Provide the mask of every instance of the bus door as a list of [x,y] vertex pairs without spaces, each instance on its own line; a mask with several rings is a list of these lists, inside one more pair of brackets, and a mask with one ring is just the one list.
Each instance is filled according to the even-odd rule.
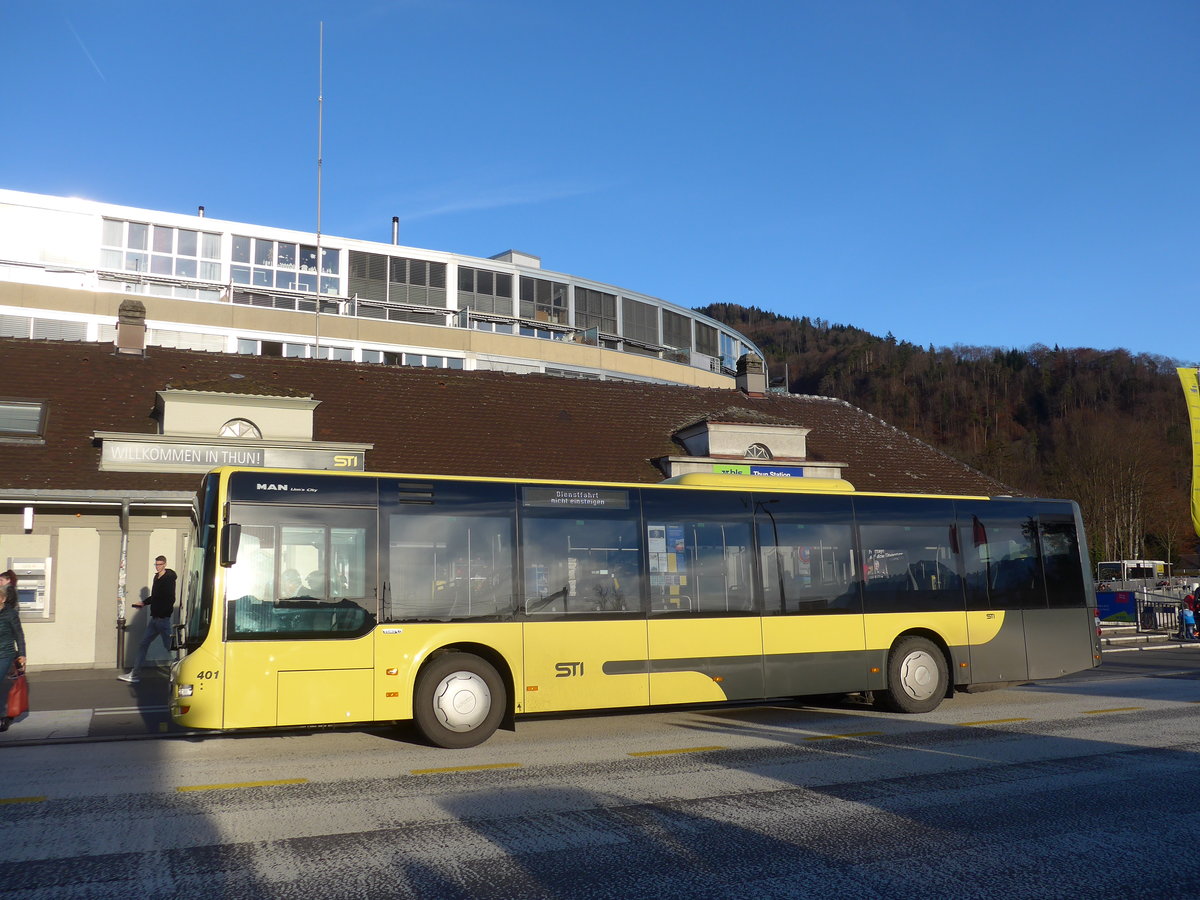
[[524,693],[517,700],[517,712],[534,712],[624,707],[648,704],[647,643],[642,593],[640,525],[637,490],[570,486],[525,485],[519,488],[524,654]]
[[868,687],[866,649],[861,593],[861,567],[856,560],[852,509],[849,497],[796,494],[755,494],[755,510],[764,606],[762,623],[767,696],[790,696],[859,691]]
[[225,678],[238,689],[225,694],[225,727],[279,726],[368,721],[374,717],[372,694],[374,662],[372,632],[376,619],[376,510],[275,504],[232,503],[228,519],[241,527],[235,563],[228,569],[224,602]]
[[765,694],[762,625],[755,603],[750,495],[681,490],[643,494],[643,514],[648,565],[649,613],[647,622],[651,705],[762,698]]
[[1032,504],[1024,501],[997,500],[984,502],[960,501],[956,503],[959,542],[963,562],[970,648],[970,682],[989,683],[1019,681],[1031,677],[1026,646],[1027,615],[1045,604],[1038,556],[1036,516]]

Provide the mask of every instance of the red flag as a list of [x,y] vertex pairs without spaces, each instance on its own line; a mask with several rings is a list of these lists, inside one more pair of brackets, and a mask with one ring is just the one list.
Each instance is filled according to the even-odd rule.
[[973,541],[976,548],[983,546],[987,544],[987,537],[985,528],[983,524],[977,516],[973,516]]

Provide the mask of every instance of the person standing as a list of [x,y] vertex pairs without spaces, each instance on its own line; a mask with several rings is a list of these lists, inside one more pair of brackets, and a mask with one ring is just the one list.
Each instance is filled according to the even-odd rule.
[[16,574],[11,569],[0,573],[0,592],[3,596],[3,602],[0,606],[0,717],[0,732],[7,731],[12,721],[6,714],[8,695],[13,682],[8,676],[15,663],[18,672],[23,672],[26,660],[26,647],[25,638],[19,616],[19,609]]
[[1191,641],[1195,639],[1195,615],[1191,606],[1184,604],[1180,609],[1181,635],[1182,640],[1187,641]]
[[132,668],[129,672],[118,675],[118,679],[130,683],[136,683],[140,681],[139,671],[144,664],[150,646],[157,637],[161,637],[167,650],[171,650],[171,624],[175,600],[176,572],[166,567],[166,557],[161,555],[155,558],[155,573],[148,603],[132,603],[133,608],[138,609],[149,606],[150,616]]

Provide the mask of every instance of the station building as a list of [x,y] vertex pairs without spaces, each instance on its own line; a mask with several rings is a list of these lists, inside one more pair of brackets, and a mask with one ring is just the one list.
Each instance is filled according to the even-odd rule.
[[762,368],[748,355],[728,388],[641,381],[570,379],[552,375],[380,365],[355,361],[238,355],[144,345],[152,315],[140,316],[141,300],[129,300],[111,342],[0,338],[0,565],[20,572],[22,613],[32,669],[127,666],[144,628],[144,611],[130,605],[148,595],[155,555],[164,554],[186,588],[191,501],[204,471],[222,465],[648,483],[685,472],[728,472],[786,477],[838,477],[869,491],[987,495],[1012,493],[1011,489],[841,400],[767,392]]

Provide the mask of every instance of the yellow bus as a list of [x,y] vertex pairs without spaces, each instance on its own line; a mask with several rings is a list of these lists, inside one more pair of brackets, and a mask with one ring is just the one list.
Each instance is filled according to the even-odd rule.
[[225,468],[205,476],[195,506],[196,533],[182,598],[181,655],[172,669],[171,710],[176,723],[189,728],[224,729],[411,721],[429,743],[448,748],[472,747],[525,714],[688,704],[872,691],[877,702],[897,712],[927,712],[956,691],[1054,677],[1100,664],[1095,596],[1078,507],[1068,500],[864,494],[842,480],[687,474],[657,485]]

